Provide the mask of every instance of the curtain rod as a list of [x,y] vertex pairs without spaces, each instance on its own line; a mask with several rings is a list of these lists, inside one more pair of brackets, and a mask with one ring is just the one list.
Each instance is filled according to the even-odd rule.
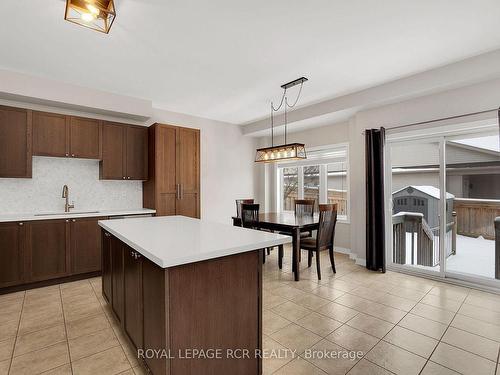
[[[420,125],[449,120],[476,115],[492,112],[499,112],[499,116],[500,114],[500,107],[498,108],[470,113],[453,116],[440,118],[431,120],[418,122],[391,127],[386,129],[387,132],[390,131],[397,129]],[[365,131],[362,131],[362,135],[365,135]]]

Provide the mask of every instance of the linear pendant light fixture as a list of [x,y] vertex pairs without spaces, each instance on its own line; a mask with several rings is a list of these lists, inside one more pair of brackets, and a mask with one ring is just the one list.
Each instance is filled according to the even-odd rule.
[[65,20],[100,32],[108,34],[116,16],[116,12],[114,2],[114,0],[66,0]]
[[[271,147],[261,148],[257,149],[256,153],[255,162],[274,162],[286,160],[307,159],[305,144],[301,143],[287,143],[287,108],[294,108],[298,101],[302,90],[303,83],[309,79],[302,77],[287,83],[281,86],[284,91],[280,104],[276,109],[271,101]],[[283,105],[285,105],[284,110],[285,117],[284,132],[284,144],[280,145],[274,146],[274,123],[273,116],[274,112],[279,111]],[[301,85],[295,102],[291,105],[288,102],[286,94],[288,89],[297,85]]]

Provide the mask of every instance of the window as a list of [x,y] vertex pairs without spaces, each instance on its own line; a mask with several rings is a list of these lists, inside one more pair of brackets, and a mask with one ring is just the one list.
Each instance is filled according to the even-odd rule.
[[338,220],[347,221],[349,216],[348,161],[348,145],[344,145],[337,145],[308,150],[307,160],[285,162],[277,164],[278,190],[280,197],[277,202],[279,211],[293,211],[295,199],[315,199],[315,212],[318,212],[318,204],[337,204]]

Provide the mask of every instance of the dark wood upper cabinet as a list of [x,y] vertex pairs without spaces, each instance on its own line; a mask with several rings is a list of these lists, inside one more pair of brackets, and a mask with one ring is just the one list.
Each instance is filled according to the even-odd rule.
[[200,218],[200,133],[199,129],[193,129],[160,124],[155,124],[149,128],[149,145],[150,151],[149,164],[149,180],[143,184],[143,203],[145,207],[157,210],[156,216],[171,215],[181,215]]
[[24,283],[24,259],[25,227],[23,222],[16,222],[14,223],[4,223],[0,224],[0,288],[18,285]]
[[91,218],[71,219],[71,231],[70,235],[71,241],[71,268],[72,274],[86,273],[99,271],[101,268],[101,231],[97,221],[105,219],[106,218]]
[[64,157],[69,156],[69,117],[65,115],[51,113],[39,112],[34,111],[33,114],[33,155],[45,156]]
[[72,157],[81,158],[100,159],[100,145],[99,141],[100,137],[100,120],[76,117],[71,116],[70,119],[70,152]]
[[121,124],[117,124],[108,122],[104,122],[102,128],[102,160],[100,164],[100,179],[109,179],[114,180],[126,178],[125,173],[126,166],[124,162],[125,154],[125,126]]
[[142,314],[143,308],[142,303],[143,299],[142,292],[142,256],[129,247],[124,245],[124,328],[134,344],[138,348],[142,348],[143,344],[143,328],[142,324],[143,318]]
[[126,171],[127,179],[140,180],[147,180],[148,176],[148,128],[131,126],[127,126],[126,129]]
[[35,281],[46,280],[65,276],[70,273],[70,254],[69,250],[70,228],[69,220],[45,220],[41,221],[33,221],[25,224],[27,232],[27,277],[29,281]]
[[102,126],[102,160],[100,164],[100,178],[105,179],[148,180],[148,129],[144,127],[108,122],[104,122]]
[[0,177],[7,178],[30,178],[32,174],[32,111],[23,109],[0,106]]

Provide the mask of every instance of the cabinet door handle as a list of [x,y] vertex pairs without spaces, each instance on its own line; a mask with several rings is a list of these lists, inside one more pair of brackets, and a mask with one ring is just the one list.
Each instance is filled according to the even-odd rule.
[[182,201],[183,197],[183,185],[181,184],[179,184],[180,190],[180,198]]
[[124,176],[121,178],[126,179],[126,177]]
[[20,221],[19,226],[23,226],[24,224],[25,223],[21,222]]
[[72,222],[76,222],[76,219],[72,219]]
[[70,155],[73,157],[75,157],[75,154]]
[[110,237],[110,234],[106,232],[103,234],[107,237]]
[[65,222],[68,223],[69,223],[69,219],[66,219]]
[[174,185],[176,186],[176,199],[179,199],[179,184]]
[[66,153],[65,156],[68,157],[69,155],[69,153]]
[[128,175],[127,179],[131,179],[130,175],[129,177]]

